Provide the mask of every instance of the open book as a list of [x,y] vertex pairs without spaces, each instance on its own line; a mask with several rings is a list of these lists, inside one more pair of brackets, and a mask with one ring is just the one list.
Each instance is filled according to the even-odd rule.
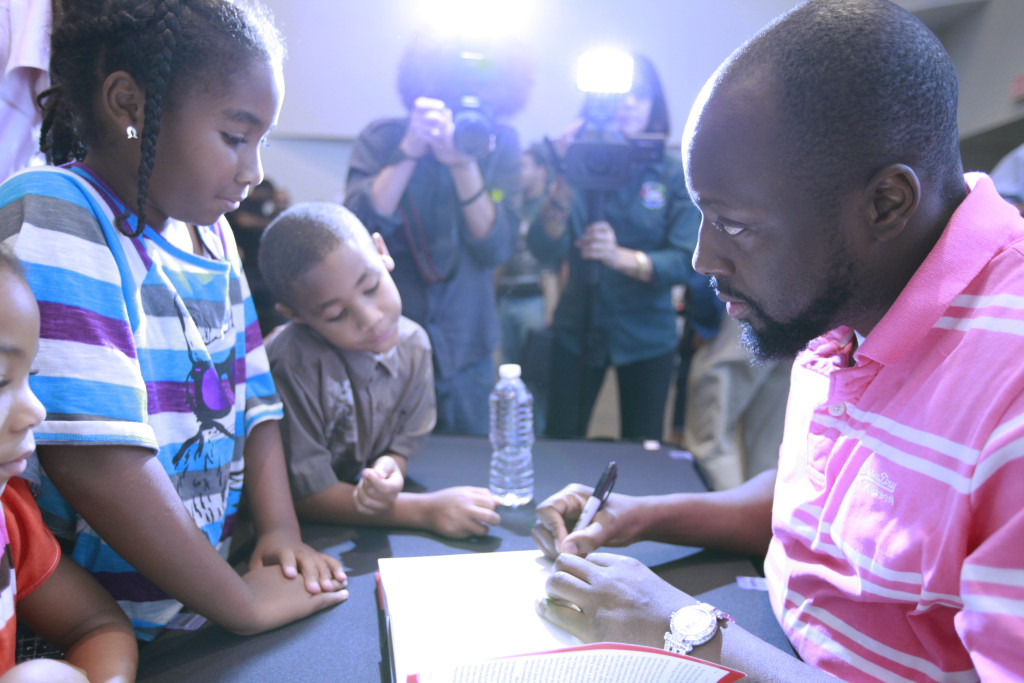
[[[457,681],[464,683],[503,680],[532,681],[620,681],[624,680],[708,682],[739,680],[743,674],[702,661],[652,648],[610,643],[583,646],[580,640],[536,614],[535,601],[546,596],[545,582],[552,565],[539,550],[402,558],[379,559],[379,591],[387,625],[392,675],[395,683]],[[627,677],[614,672],[630,672]]]

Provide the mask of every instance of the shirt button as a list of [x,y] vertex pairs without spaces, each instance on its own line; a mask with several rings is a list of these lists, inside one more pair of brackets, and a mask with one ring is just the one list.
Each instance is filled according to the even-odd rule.
[[828,407],[828,411],[831,416],[836,417],[842,416],[846,412],[845,403],[841,402],[840,403],[830,404]]

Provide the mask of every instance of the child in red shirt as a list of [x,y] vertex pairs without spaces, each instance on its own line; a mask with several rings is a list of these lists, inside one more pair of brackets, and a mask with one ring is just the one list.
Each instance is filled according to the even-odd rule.
[[[20,681],[134,681],[137,664],[137,646],[132,626],[118,605],[94,579],[71,560],[62,558],[57,542],[45,526],[25,480],[18,478],[34,450],[33,428],[43,420],[46,412],[29,387],[28,380],[39,342],[40,319],[38,306],[15,261],[0,249],[0,492],[0,545],[0,683]],[[38,659],[15,666],[16,620],[20,620],[65,653],[67,661]]]

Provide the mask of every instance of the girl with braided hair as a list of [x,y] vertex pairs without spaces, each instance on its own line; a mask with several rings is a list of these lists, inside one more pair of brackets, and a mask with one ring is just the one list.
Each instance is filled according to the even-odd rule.
[[[50,414],[37,430],[41,509],[52,530],[82,566],[92,571],[131,617],[139,637],[148,641],[164,628],[195,624],[182,605],[236,633],[255,633],[278,626],[347,599],[346,579],[339,562],[302,543],[289,491],[278,424],[282,409],[275,392],[255,313],[231,232],[223,219],[262,178],[260,147],[278,118],[282,97],[283,42],[266,13],[256,6],[222,0],[86,0],[68,4],[52,35],[51,88],[40,97],[44,113],[41,146],[54,166],[24,171],[0,186],[0,240],[12,242],[41,307],[42,337],[33,387]],[[244,500],[257,532],[247,571],[239,577],[226,560],[236,516]]]

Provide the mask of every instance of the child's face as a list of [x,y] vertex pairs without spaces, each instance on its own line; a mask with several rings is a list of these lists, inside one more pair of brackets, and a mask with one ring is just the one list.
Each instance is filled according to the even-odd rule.
[[301,301],[297,310],[291,311],[293,317],[312,328],[329,343],[339,348],[382,353],[392,349],[398,341],[398,323],[401,312],[400,296],[384,262],[385,249],[382,242],[378,241],[377,252],[367,243],[342,243],[296,283],[295,289]]
[[247,68],[242,70],[229,87],[201,90],[183,97],[177,106],[164,112],[147,201],[147,222],[159,228],[169,216],[190,224],[211,225],[223,214],[237,209],[242,200],[263,178],[261,151],[267,133],[277,122],[284,91],[283,81],[279,68],[269,63],[257,59]]
[[29,387],[28,378],[38,348],[40,320],[38,307],[28,286],[12,272],[0,270],[0,359],[0,489],[12,477],[24,471],[28,457],[34,452],[35,444],[32,431],[45,417],[45,410]]

